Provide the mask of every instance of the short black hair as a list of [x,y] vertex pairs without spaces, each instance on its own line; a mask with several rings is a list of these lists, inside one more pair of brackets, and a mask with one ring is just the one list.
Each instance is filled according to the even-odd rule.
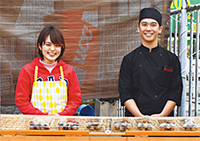
[[38,52],[41,58],[44,59],[42,52],[39,47],[40,46],[42,47],[43,44],[45,44],[45,41],[48,35],[49,36],[50,34],[50,39],[53,44],[57,44],[61,46],[61,53],[57,59],[55,60],[57,60],[61,57],[62,57],[63,54],[65,50],[65,45],[64,38],[61,32],[53,26],[47,26],[49,27],[44,27],[40,33],[38,38],[37,43]]

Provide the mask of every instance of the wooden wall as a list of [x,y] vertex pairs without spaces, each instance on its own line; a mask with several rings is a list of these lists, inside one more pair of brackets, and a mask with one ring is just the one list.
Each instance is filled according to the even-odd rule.
[[[157,7],[164,15],[164,22],[169,16],[169,12],[170,0],[155,0],[153,1],[145,0],[65,0],[0,0],[0,40],[1,72],[1,105],[14,105],[15,89],[19,72],[24,65],[32,61],[36,57],[38,56],[37,51],[38,52],[35,44],[39,33],[45,25],[53,25],[61,30],[65,38],[66,50],[62,60],[72,65],[76,70],[80,83],[83,99],[106,98],[115,98],[119,96],[117,88],[118,84],[118,75],[120,66],[123,56],[135,48],[140,45],[140,37],[137,31],[137,26],[139,11],[145,7]],[[160,42],[166,47],[166,40],[168,36],[168,31],[167,22],[165,22],[165,28]]]

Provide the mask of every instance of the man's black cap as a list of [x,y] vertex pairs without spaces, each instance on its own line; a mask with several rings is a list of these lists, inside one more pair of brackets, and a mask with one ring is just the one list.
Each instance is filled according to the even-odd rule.
[[161,14],[157,9],[153,8],[145,8],[140,11],[139,22],[140,23],[142,19],[149,18],[156,20],[159,24],[161,27],[162,23],[162,15]]

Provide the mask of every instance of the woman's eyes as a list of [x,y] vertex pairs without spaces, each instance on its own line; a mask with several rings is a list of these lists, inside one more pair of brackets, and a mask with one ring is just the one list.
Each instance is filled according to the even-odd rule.
[[[56,47],[61,47],[61,45],[57,44],[53,44],[55,48]],[[46,46],[50,47],[51,45],[52,47],[52,44],[46,43]]]
[[57,44],[58,45],[54,45],[57,47],[61,47],[61,46]]
[[46,44],[46,46],[51,46],[51,44]]

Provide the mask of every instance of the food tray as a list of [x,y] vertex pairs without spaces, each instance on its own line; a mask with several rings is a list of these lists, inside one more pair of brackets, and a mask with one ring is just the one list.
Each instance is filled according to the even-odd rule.
[[106,123],[105,119],[99,118],[89,118],[87,119],[83,119],[83,129],[89,130],[91,132],[104,132],[106,128],[105,123]]
[[176,120],[180,129],[186,131],[194,131],[198,130],[200,126],[199,125],[194,118],[180,118],[182,119],[178,119]]
[[79,120],[78,118],[63,118],[59,120],[58,123],[58,129],[61,130],[79,130],[80,129]]
[[159,130],[162,131],[172,131],[177,130],[177,126],[174,120],[167,118],[157,118],[159,119],[155,119],[155,121]]
[[120,119],[112,119],[111,129],[112,127],[111,131],[114,132],[123,132],[128,131],[133,129],[133,124],[129,118],[124,118]]
[[153,129],[154,128],[155,128],[151,119],[147,117],[144,117],[140,118],[135,118],[133,121],[135,125],[137,130],[148,131],[152,131]]
[[29,126],[30,130],[49,130],[52,122],[52,119],[49,117],[35,117],[29,121]]

